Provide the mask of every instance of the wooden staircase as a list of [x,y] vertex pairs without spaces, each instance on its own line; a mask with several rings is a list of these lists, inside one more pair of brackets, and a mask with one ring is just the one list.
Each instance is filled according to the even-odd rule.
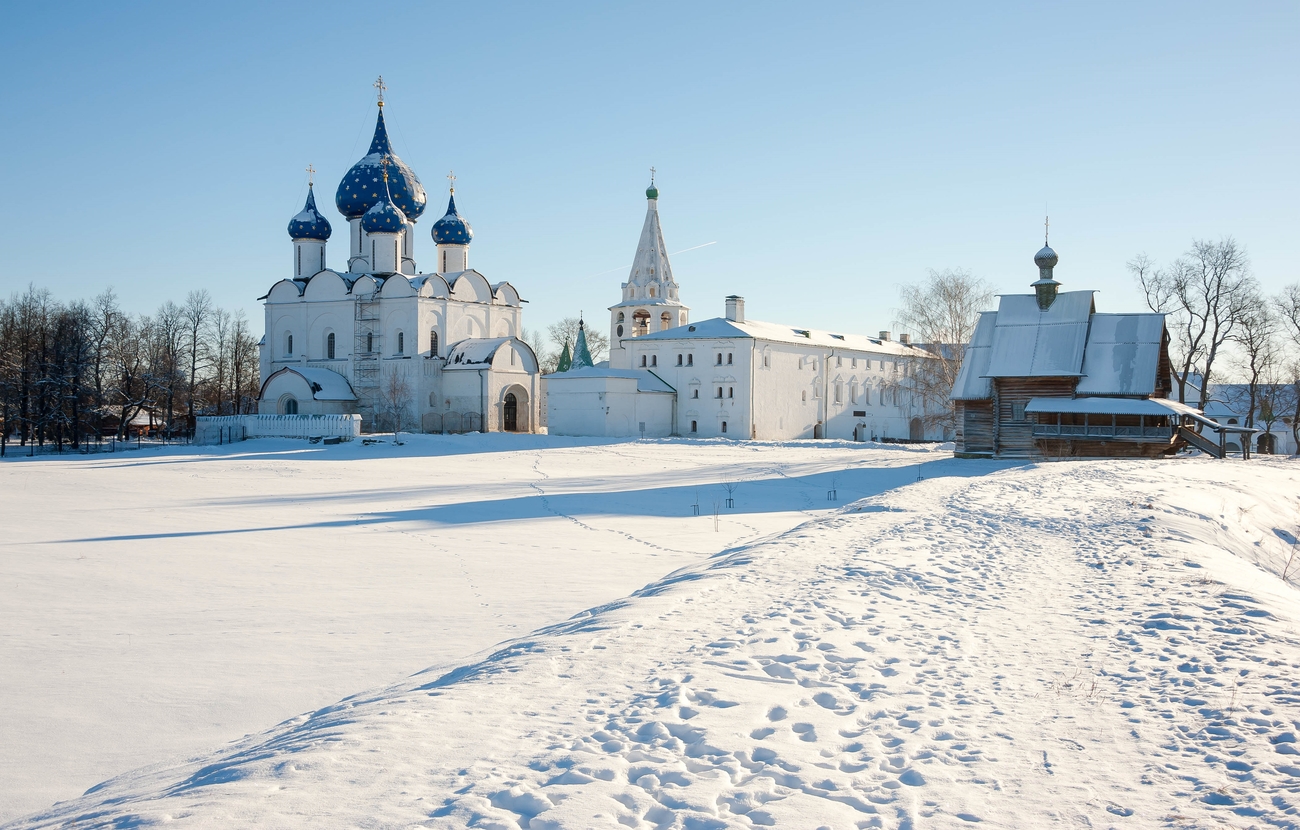
[[1225,453],[1222,446],[1213,442],[1186,426],[1179,426],[1178,431],[1178,436],[1187,441],[1190,445],[1215,458],[1223,458]]

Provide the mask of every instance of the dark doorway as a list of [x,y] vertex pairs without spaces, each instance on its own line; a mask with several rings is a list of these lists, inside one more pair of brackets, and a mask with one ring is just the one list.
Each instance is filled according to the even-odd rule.
[[918,418],[912,418],[909,424],[909,440],[918,442],[924,440],[924,429],[922,421]]
[[505,396],[504,403],[504,431],[517,431],[517,401],[516,397],[513,393],[509,393]]

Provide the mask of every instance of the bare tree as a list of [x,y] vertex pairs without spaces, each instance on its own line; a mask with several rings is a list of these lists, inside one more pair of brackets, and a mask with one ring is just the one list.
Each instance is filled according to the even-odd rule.
[[933,359],[915,360],[907,370],[905,381],[909,391],[921,402],[926,425],[955,430],[955,420],[951,394],[965,355],[965,348],[972,338],[979,313],[991,304],[994,294],[985,282],[962,269],[932,270],[923,283],[907,285],[901,288],[902,307],[897,310],[896,326],[910,331],[918,344],[932,355]]
[[535,329],[529,329],[525,327],[520,330],[519,338],[528,344],[533,350],[538,362],[542,374],[549,374],[555,371],[555,367],[558,359],[558,353],[548,349],[540,332]]
[[400,443],[398,436],[413,403],[413,396],[411,386],[405,374],[393,366],[382,379],[380,390],[380,399],[383,415],[394,433],[394,443]]
[[200,360],[206,356],[205,335],[213,309],[213,305],[210,294],[205,290],[190,291],[180,315],[184,324],[185,349],[188,357],[189,369],[187,377],[187,425],[193,422],[195,411],[195,390],[198,381]]
[[1142,255],[1129,262],[1129,268],[1143,289],[1149,307],[1154,311],[1165,313],[1175,332],[1174,337],[1181,365],[1176,378],[1179,388],[1179,400],[1186,403],[1186,387],[1190,377],[1199,367],[1201,379],[1198,407],[1203,410],[1207,402],[1214,364],[1222,348],[1232,335],[1256,292],[1254,281],[1250,274],[1246,252],[1229,236],[1217,242],[1196,240],[1188,253],[1164,269],[1156,268],[1150,258]]
[[1300,281],[1286,286],[1276,300],[1278,316],[1288,337],[1292,351],[1292,359],[1286,365],[1285,377],[1287,378],[1293,405],[1291,416],[1291,427],[1298,454],[1300,454]]
[[1247,408],[1245,426],[1254,427],[1261,386],[1272,380],[1280,354],[1278,338],[1278,322],[1274,313],[1262,297],[1254,292],[1241,316],[1233,338],[1240,348],[1240,367],[1247,386]]
[[[547,330],[549,338],[557,355],[566,341],[572,346],[576,343],[579,326],[579,318],[573,317],[568,317],[548,326]],[[593,362],[599,362],[608,356],[609,340],[607,336],[600,331],[584,325],[587,343]]]

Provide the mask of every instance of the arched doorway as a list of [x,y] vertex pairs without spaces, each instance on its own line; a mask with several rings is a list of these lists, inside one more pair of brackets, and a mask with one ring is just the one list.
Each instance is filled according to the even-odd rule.
[[917,418],[912,418],[909,424],[909,440],[918,442],[924,440],[924,428],[921,419]]
[[505,396],[503,409],[504,421],[503,427],[505,431],[518,431],[517,425],[518,421],[517,417],[518,403],[516,396],[512,393],[507,393]]
[[500,419],[497,426],[501,431],[513,432],[532,432],[532,416],[530,404],[529,389],[519,384],[511,384],[502,391],[499,405]]

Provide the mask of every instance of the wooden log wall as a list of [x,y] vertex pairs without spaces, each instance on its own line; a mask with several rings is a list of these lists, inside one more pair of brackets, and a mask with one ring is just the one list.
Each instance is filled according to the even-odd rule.
[[993,453],[993,409],[991,400],[957,402],[957,415],[958,431],[956,451],[968,453]]
[[1071,397],[1077,384],[1077,377],[1034,377],[1030,378],[994,378],[993,383],[996,406],[994,413],[995,454],[1000,456],[1019,457],[1032,457],[1040,455],[1034,443],[1033,428],[1037,416],[1025,415],[1019,421],[1013,416],[1018,404],[1022,407],[1035,397]]

